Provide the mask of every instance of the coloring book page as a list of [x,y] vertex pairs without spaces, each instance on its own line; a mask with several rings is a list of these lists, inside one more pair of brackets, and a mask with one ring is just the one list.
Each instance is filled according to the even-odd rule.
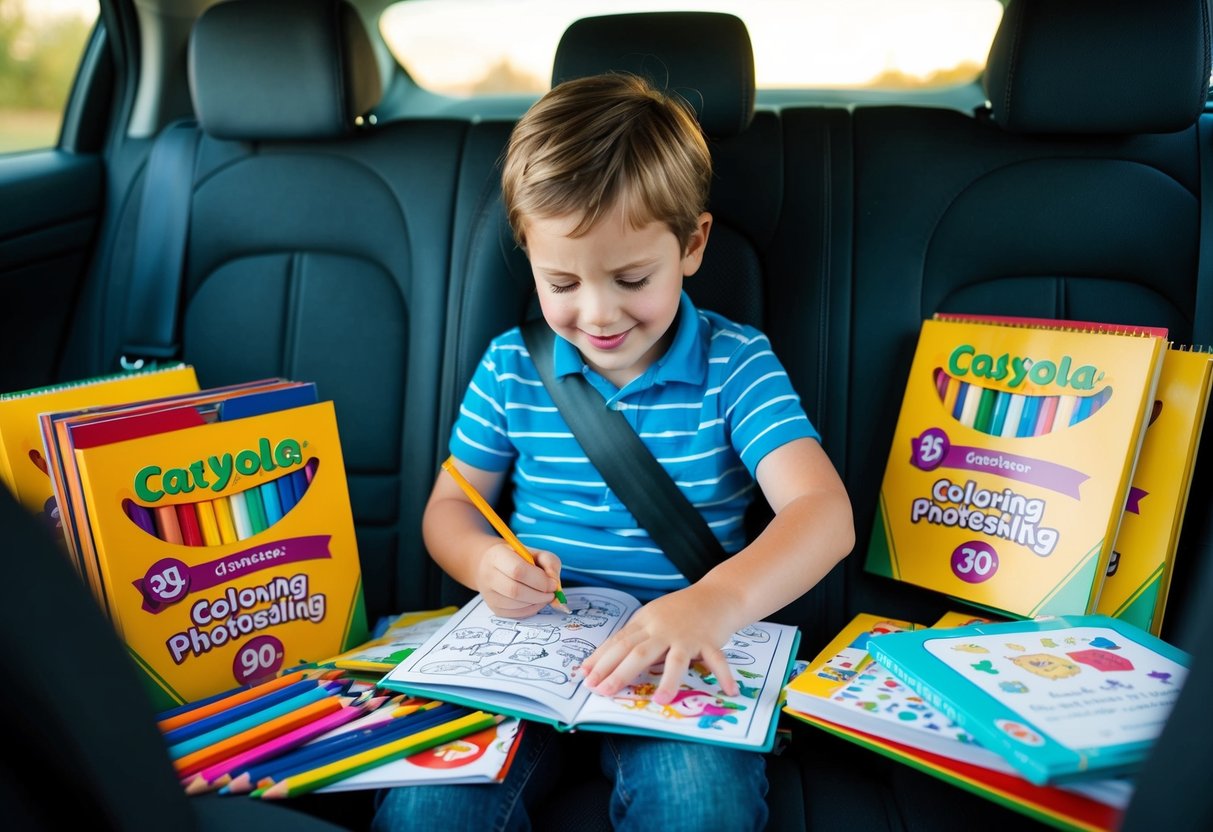
[[548,607],[528,619],[514,619],[497,616],[479,597],[453,615],[443,628],[384,679],[425,686],[470,688],[479,691],[479,699],[509,707],[526,707],[520,702],[510,702],[506,694],[546,706],[560,721],[571,721],[581,702],[591,694],[575,669],[641,605],[633,596],[608,589],[587,588],[566,590],[570,614]]

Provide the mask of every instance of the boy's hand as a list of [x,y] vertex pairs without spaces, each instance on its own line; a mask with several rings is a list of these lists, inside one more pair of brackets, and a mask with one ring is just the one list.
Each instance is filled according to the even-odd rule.
[[636,612],[625,626],[600,646],[581,666],[589,687],[595,692],[607,696],[613,695],[650,667],[664,662],[661,681],[651,701],[665,705],[673,699],[692,661],[698,659],[712,672],[724,693],[731,696],[738,695],[738,689],[721,648],[734,630],[726,622],[733,618],[722,608],[727,599],[711,597],[709,591],[697,585],[655,599]]
[[477,568],[477,587],[492,611],[498,615],[511,618],[524,618],[533,615],[554,601],[554,593],[558,585],[556,578],[560,573],[561,563],[557,556],[545,550],[530,550],[538,565],[529,564],[505,542],[491,545],[480,557]]

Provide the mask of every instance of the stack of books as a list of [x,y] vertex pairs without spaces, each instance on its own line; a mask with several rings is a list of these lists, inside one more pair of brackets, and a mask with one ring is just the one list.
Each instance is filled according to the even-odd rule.
[[365,641],[367,633],[359,561],[333,403],[319,400],[315,385],[275,378],[200,391],[192,368],[182,366],[9,395],[0,400],[0,432],[5,480],[22,502],[61,529],[68,556],[125,643],[158,707],[168,708],[275,675],[283,668],[317,660]]
[[1156,741],[1187,674],[1188,655],[1158,639],[1195,459],[1210,393],[1210,354],[1168,345],[1166,330],[1084,322],[986,316],[939,315],[923,324],[889,455],[866,561],[869,572],[943,593],[979,613],[950,613],[929,625],[866,614],[857,616],[787,687],[787,714],[1064,829],[1114,830],[1132,794],[1132,776]]

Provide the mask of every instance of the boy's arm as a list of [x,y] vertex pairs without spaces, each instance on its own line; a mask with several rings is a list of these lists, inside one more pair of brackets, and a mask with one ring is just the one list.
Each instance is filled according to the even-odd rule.
[[737,690],[720,647],[733,632],[776,611],[808,591],[853,548],[855,538],[850,501],[839,476],[818,441],[802,437],[767,453],[756,468],[757,479],[776,516],[754,542],[716,567],[696,584],[652,601],[634,615],[625,627],[583,664],[589,685],[601,694],[612,695],[648,667],[664,659],[666,670],[653,701],[667,703],[678,690],[678,685],[691,660],[700,657],[730,695]]
[[[524,617],[535,613],[553,601],[560,565],[556,556],[541,550],[531,550],[539,566],[531,566],[508,546],[450,476],[440,471],[424,512],[422,524],[423,539],[433,559],[456,581],[482,594],[492,610],[497,614],[512,617]],[[495,502],[506,480],[506,472],[489,471],[458,463],[457,468],[490,505]]]

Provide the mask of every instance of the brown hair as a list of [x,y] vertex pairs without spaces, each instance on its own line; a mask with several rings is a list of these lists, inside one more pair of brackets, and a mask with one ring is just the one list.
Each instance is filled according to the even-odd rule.
[[697,226],[697,217],[705,210],[711,177],[711,160],[703,134],[689,106],[683,100],[660,91],[638,76],[620,72],[579,78],[559,84],[535,103],[514,128],[507,148],[503,171],[502,191],[509,222],[518,243],[525,247],[525,220],[529,217],[556,217],[579,213],[582,217],[572,236],[584,234],[620,199],[627,219],[637,228],[655,220],[666,223],[684,250]]

